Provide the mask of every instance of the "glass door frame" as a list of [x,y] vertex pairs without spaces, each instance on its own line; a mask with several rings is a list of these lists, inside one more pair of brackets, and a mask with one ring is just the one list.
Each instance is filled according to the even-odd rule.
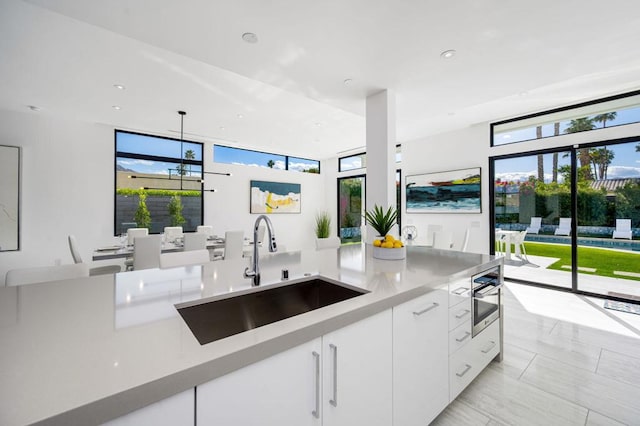
[[595,297],[624,302],[638,303],[636,299],[620,297],[586,291],[578,289],[578,237],[577,233],[578,201],[578,191],[577,154],[579,149],[590,148],[628,143],[635,143],[640,142],[640,136],[629,137],[578,144],[531,151],[525,151],[503,155],[489,156],[489,212],[490,218],[489,253],[495,256],[495,216],[496,212],[495,205],[495,161],[541,154],[550,154],[562,152],[570,152],[571,175],[571,264],[571,288],[561,287],[522,279],[506,278],[511,281],[523,284],[579,294],[591,297]]
[[[363,186],[364,192],[364,196],[361,195],[361,202],[363,207],[366,211],[366,204],[367,184],[366,173],[360,173],[362,174],[348,175],[349,176],[338,177],[336,181],[337,185],[337,194],[336,192],[337,200],[337,217],[337,226],[338,238],[340,238],[342,245],[342,238],[340,233],[342,228],[341,229],[341,225],[340,196],[340,188],[342,180],[351,179],[355,179],[362,178],[364,182]],[[365,242],[362,239],[362,234],[361,237],[361,242]],[[360,220],[364,221],[364,217]]]

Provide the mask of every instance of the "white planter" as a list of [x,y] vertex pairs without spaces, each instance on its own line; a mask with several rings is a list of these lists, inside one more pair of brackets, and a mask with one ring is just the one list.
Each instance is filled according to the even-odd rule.
[[373,257],[377,259],[388,260],[400,260],[406,258],[406,247],[396,248],[385,248],[377,247],[373,246]]

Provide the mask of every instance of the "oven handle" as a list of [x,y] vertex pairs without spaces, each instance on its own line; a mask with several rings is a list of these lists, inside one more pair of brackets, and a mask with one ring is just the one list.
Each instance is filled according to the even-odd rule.
[[[497,283],[499,284],[491,284],[484,287],[479,290],[475,291],[474,292],[473,294],[475,298],[479,298],[480,299],[485,297],[486,296],[493,296],[498,294],[499,290],[503,285],[502,283]],[[494,294],[493,290],[498,290]]]

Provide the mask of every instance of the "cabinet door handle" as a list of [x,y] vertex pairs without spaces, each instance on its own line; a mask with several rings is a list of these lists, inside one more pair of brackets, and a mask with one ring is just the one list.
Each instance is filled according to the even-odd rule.
[[457,319],[460,319],[464,317],[470,313],[470,310],[466,309],[462,310],[464,311],[461,311],[462,313],[455,315],[456,320]]
[[320,392],[320,354],[314,351],[312,353],[315,360],[315,408],[312,412],[312,414],[315,418],[319,418]]
[[488,347],[484,349],[481,350],[481,352],[485,354],[492,350],[496,345],[496,342],[494,341],[490,341],[490,343]]
[[455,376],[462,377],[473,367],[471,365],[467,364],[465,364],[465,367],[463,371],[461,372],[457,372]]
[[468,291],[468,288],[464,287],[460,287],[456,289],[451,292],[455,294],[457,295],[461,295]]
[[454,339],[458,342],[461,342],[467,339],[467,338],[472,334],[467,331],[466,333],[465,331],[465,335],[460,338],[459,338]]
[[417,312],[415,310],[412,315],[419,316],[429,311],[438,307],[439,305],[439,303],[433,302],[432,305],[422,310]]
[[330,344],[329,347],[333,354],[333,398],[330,399],[329,402],[332,406],[337,407],[337,377],[338,379],[337,372],[337,346]]

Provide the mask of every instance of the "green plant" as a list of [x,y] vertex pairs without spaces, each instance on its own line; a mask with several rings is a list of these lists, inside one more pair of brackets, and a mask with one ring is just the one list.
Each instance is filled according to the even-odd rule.
[[397,221],[397,211],[394,207],[390,206],[386,213],[381,206],[374,205],[373,209],[365,213],[365,217],[366,223],[370,224],[378,233],[381,236],[386,236]]
[[[202,192],[198,190],[180,190],[158,189],[147,189],[143,192],[148,196],[170,196],[179,195],[182,197],[200,197],[202,194]],[[127,188],[118,188],[115,193],[120,196],[134,196],[139,195],[141,189]]]
[[174,195],[170,200],[168,204],[168,209],[171,220],[171,226],[180,226],[186,222],[186,221],[182,214],[183,208],[180,196]]
[[330,231],[331,217],[328,212],[324,211],[325,212],[320,212],[316,214],[315,234],[317,238],[328,238],[330,235]]
[[146,205],[146,195],[143,191],[138,191],[139,201],[137,209],[134,216],[134,220],[139,228],[144,228],[151,229],[151,216],[149,211]]

